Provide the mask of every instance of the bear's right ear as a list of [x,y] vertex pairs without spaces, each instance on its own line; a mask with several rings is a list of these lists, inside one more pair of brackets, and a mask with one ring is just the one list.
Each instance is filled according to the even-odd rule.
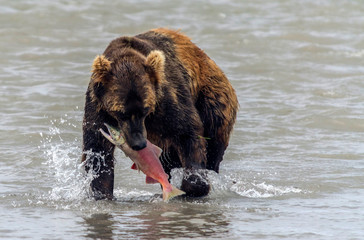
[[103,55],[98,55],[94,60],[92,66],[92,71],[93,75],[92,76],[94,83],[102,83],[107,80],[106,79],[108,74],[111,69],[111,61],[110,61]]
[[109,78],[111,76],[107,76],[110,74],[111,66],[111,61],[110,61],[103,55],[98,55],[94,60],[92,66],[92,75],[91,96],[93,100],[93,101],[97,101],[97,99],[101,99],[105,92],[105,88],[104,85]]

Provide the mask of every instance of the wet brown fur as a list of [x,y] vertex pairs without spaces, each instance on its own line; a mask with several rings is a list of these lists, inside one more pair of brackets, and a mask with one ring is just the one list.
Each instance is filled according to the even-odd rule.
[[[234,90],[222,71],[204,52],[191,42],[189,38],[177,31],[160,28],[132,37],[122,37],[112,41],[101,56],[96,57],[92,66],[92,77],[86,95],[86,100],[83,130],[84,134],[84,152],[82,160],[86,162],[86,170],[93,169],[98,176],[91,185],[96,197],[105,198],[113,198],[113,156],[114,146],[106,141],[97,130],[103,127],[104,122],[120,127],[125,132],[129,131],[135,124],[135,129],[143,129],[142,135],[163,149],[165,154],[161,158],[161,163],[168,174],[174,167],[183,167],[190,170],[197,169],[209,169],[217,172],[225,150],[227,148],[231,131],[235,122],[238,103]],[[182,185],[190,196],[206,195],[208,191],[208,185],[193,186],[185,180]],[[131,111],[130,120],[124,117]],[[131,138],[129,133],[126,138],[128,143]]]
[[[190,38],[177,31],[162,28],[152,30],[172,38],[175,44],[176,48],[177,57],[183,64],[187,70],[191,80],[190,85],[190,90],[195,100],[201,93],[207,99],[210,106],[214,111],[210,113],[222,119],[223,123],[219,126],[210,125],[210,129],[217,129],[217,136],[221,137],[223,142],[228,143],[231,131],[235,122],[238,103],[235,92],[225,75],[217,65],[199,48],[191,42]],[[212,120],[213,116],[207,116]],[[209,138],[213,136],[205,136]],[[211,124],[215,124],[212,121]]]

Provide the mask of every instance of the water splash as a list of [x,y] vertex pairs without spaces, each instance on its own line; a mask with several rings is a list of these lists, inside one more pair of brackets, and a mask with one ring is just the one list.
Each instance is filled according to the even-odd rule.
[[[38,148],[42,151],[45,159],[43,163],[46,168],[45,176],[48,180],[49,190],[40,194],[37,200],[38,204],[45,204],[64,209],[75,208],[80,209],[85,202],[89,203],[88,207],[100,211],[108,208],[100,208],[99,203],[92,198],[92,194],[90,186],[92,180],[96,177],[91,171],[87,173],[84,169],[84,165],[81,161],[82,150],[81,148],[82,144],[77,135],[80,131],[76,124],[75,125],[65,114],[65,118],[56,119],[50,121],[51,125],[47,132],[41,132],[40,135],[42,139],[41,144]],[[126,188],[121,187],[113,190],[118,203],[136,201],[150,202],[159,201],[159,197],[148,191],[135,189],[131,191]]]
[[[222,196],[237,195],[244,197],[251,198],[269,198],[301,193],[305,192],[301,189],[296,187],[290,186],[276,186],[273,184],[269,184],[265,182],[261,182],[251,181],[230,176],[231,175],[218,174],[213,171],[207,171],[208,181],[211,187],[211,190],[209,196],[213,198],[218,198]],[[180,186],[183,178],[183,171],[182,167],[177,169],[173,169],[171,173],[172,175],[171,183],[176,186]]]
[[[51,120],[51,125],[47,133],[40,133],[42,140],[39,149],[43,150],[45,158],[43,164],[47,167],[46,176],[50,183],[50,189],[47,193],[43,194],[43,198],[47,201],[54,202],[79,202],[91,196],[89,186],[94,176],[85,173],[83,165],[80,160],[81,154],[81,144],[78,138],[74,136],[73,139],[69,136],[72,134],[65,132],[71,128],[77,129],[75,124],[70,123],[68,119],[62,118],[59,120]],[[68,139],[72,139],[71,141],[62,139],[65,137]]]

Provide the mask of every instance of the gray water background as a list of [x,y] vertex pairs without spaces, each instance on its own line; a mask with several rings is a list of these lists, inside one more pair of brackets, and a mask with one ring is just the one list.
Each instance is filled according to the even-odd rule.
[[[185,1],[92,1],[0,0],[0,239],[250,239],[364,239],[364,1],[295,0]],[[94,201],[88,197],[88,178],[84,176],[80,162],[82,139],[81,128],[85,93],[89,79],[92,60],[97,54],[101,54],[111,40],[122,35],[133,35],[161,26],[182,30],[222,68],[236,89],[240,104],[237,122],[219,174],[209,173],[213,189],[207,198],[192,200],[173,200],[167,204],[161,201],[159,185],[146,185],[142,174],[130,170],[131,161],[117,151],[115,191],[118,201]],[[178,185],[181,177],[180,169],[173,171],[173,183]]]

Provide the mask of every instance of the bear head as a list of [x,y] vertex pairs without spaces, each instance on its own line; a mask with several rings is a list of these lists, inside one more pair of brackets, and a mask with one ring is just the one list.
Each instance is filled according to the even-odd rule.
[[89,90],[92,101],[97,103],[98,111],[103,111],[110,115],[117,122],[118,126],[122,131],[127,142],[130,147],[135,150],[140,150],[146,147],[146,130],[144,121],[147,116],[155,111],[156,105],[161,93],[161,87],[164,81],[164,68],[165,58],[163,52],[156,50],[150,52],[146,57],[131,48],[120,50],[117,55],[101,55],[96,57],[92,66],[92,76]]

